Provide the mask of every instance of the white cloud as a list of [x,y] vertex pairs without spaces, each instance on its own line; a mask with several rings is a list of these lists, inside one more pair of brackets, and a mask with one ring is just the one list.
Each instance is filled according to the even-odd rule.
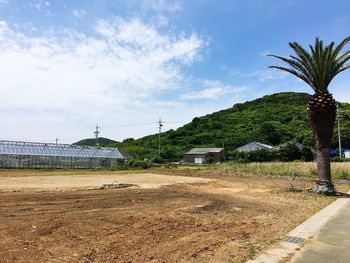
[[6,0],[0,0],[0,4],[8,4],[8,1]]
[[75,17],[79,18],[83,17],[87,15],[87,13],[85,9],[74,9],[72,12],[72,13]]
[[257,70],[247,74],[242,74],[242,76],[250,78],[253,78],[257,79],[261,82],[263,82],[273,80],[279,80],[287,78],[290,75],[286,72],[280,71],[281,70],[271,69],[268,69],[264,70]]
[[241,75],[241,71],[240,71],[236,69],[235,70],[231,70],[230,75],[233,76],[240,76]]
[[181,97],[182,100],[215,100],[220,98],[224,96],[225,95],[242,92],[247,88],[243,86],[241,87],[237,87],[229,85],[225,85],[219,81],[205,80],[203,84],[205,88],[201,90],[187,93],[188,94],[183,94]]
[[41,7],[42,6],[38,3],[30,3],[31,8],[36,10],[39,11],[40,11]]
[[[170,20],[171,20],[172,15],[181,11],[182,10],[182,6],[180,2],[169,0],[143,0],[142,2],[142,6],[141,6],[144,14],[148,14],[146,16],[149,21],[157,27],[160,28],[164,27],[168,25]],[[140,1],[136,1],[138,6]]]
[[166,12],[173,13],[178,12],[182,10],[182,5],[178,2],[171,1],[167,0],[143,0],[143,4],[146,9],[150,9],[155,11],[159,13]]
[[[11,28],[6,22],[0,20],[0,92],[0,115],[3,125],[7,126],[13,137],[25,139],[33,136],[54,138],[58,136],[71,137],[75,135],[82,137],[82,130],[93,123],[114,123],[143,122],[168,111],[169,116],[176,116],[175,109],[167,110],[160,95],[169,90],[174,90],[182,86],[187,77],[183,72],[183,67],[192,63],[200,58],[200,51],[206,43],[195,34],[177,34],[163,33],[137,19],[126,21],[119,18],[112,21],[101,20],[95,25],[96,33],[94,37],[69,29],[63,31],[50,30],[37,37],[29,36]],[[145,134],[143,130],[129,132],[125,134],[111,134],[112,138],[138,136]],[[183,107],[181,103],[173,103],[174,107]],[[1,130],[0,136],[4,137],[5,130]]]

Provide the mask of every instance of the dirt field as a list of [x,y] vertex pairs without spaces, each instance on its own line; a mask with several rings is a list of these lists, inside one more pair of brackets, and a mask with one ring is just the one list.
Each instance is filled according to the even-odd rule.
[[208,182],[210,179],[180,176],[172,176],[148,173],[112,174],[105,174],[93,173],[95,174],[57,175],[30,175],[20,176],[18,175],[14,177],[8,176],[4,176],[0,177],[0,191],[4,192],[15,191],[34,191],[57,190],[89,189],[99,189],[104,184],[110,184],[114,182],[120,183],[135,184],[137,188],[157,188],[161,186],[182,183]]
[[[168,170],[169,176],[154,174],[130,174],[111,172],[77,171],[12,171],[1,170],[0,177],[0,262],[242,262],[252,257],[262,249],[274,243],[284,236],[287,232],[334,199],[305,193],[289,192],[285,190],[291,182],[289,178],[272,178],[252,176],[239,176],[210,173],[195,173],[196,178],[189,177],[190,171]],[[86,188],[97,188],[105,178],[109,182],[114,181],[138,184],[140,186],[122,189],[99,190]],[[294,187],[306,189],[314,183],[308,180],[292,181]],[[183,177],[171,175],[179,173]],[[101,181],[94,181],[97,176]],[[83,188],[79,189],[78,181]]]

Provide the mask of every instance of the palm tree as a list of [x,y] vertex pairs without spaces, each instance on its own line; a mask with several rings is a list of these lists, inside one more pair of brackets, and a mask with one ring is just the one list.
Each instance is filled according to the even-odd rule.
[[301,79],[309,85],[313,89],[315,93],[307,104],[307,109],[308,115],[312,128],[314,140],[317,152],[317,161],[318,179],[316,182],[315,192],[320,194],[333,195],[335,191],[331,176],[330,161],[330,151],[332,138],[336,115],[336,103],[328,89],[329,84],[335,76],[346,69],[350,68],[350,64],[345,64],[350,58],[350,50],[340,54],[345,45],[350,41],[350,37],[346,37],[336,48],[334,41],[327,46],[323,47],[323,41],[316,37],[315,46],[310,45],[311,52],[307,51],[296,42],[290,42],[289,45],[294,51],[296,56],[291,55],[289,58],[273,55],[268,55],[277,58],[290,65],[293,68],[288,68],[277,66],[270,66],[270,68],[274,68],[282,70],[292,74]]

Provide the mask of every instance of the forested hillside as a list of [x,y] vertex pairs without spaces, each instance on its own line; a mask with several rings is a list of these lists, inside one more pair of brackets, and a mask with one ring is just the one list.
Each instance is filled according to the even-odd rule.
[[[304,93],[297,93],[287,92],[267,96],[248,102],[236,104],[231,108],[203,116],[194,118],[192,122],[185,125],[175,130],[170,130],[162,134],[161,145],[162,143],[162,157],[166,159],[173,159],[180,158],[184,152],[194,147],[220,147],[224,145],[229,152],[237,147],[252,141],[258,141],[269,144],[276,145],[292,140],[295,140],[306,145],[312,145],[312,135],[310,126],[307,117],[306,109],[305,105],[311,95]],[[132,154],[137,157],[147,157],[151,158],[157,154],[158,144],[158,135],[150,135],[137,140],[131,139],[126,139],[121,143],[113,143],[108,146],[118,146],[123,150]],[[350,104],[342,103],[343,116],[342,123],[343,147],[350,148]],[[335,126],[334,148],[337,148],[337,131]]]
[[107,147],[111,145],[111,144],[118,143],[115,141],[107,138],[99,137],[97,140],[97,142],[95,138],[88,139],[84,139],[79,141],[73,144],[78,145],[95,146],[96,146],[96,142],[99,146],[103,147]]

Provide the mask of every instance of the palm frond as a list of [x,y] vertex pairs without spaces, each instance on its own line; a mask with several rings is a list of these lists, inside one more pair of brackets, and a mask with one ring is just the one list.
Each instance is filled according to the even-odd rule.
[[318,74],[317,70],[317,66],[314,62],[314,60],[312,56],[300,45],[296,42],[291,43],[291,41],[289,44],[294,51],[299,57],[303,62],[303,63],[307,69],[308,67],[309,74],[314,78],[312,79],[316,79],[317,74]]
[[336,58],[337,57],[339,53],[350,40],[350,36],[348,37],[346,37],[335,49],[333,54]]
[[288,68],[277,66],[269,66],[269,68],[273,68],[288,72],[289,73],[290,73],[301,79],[309,85],[310,85],[312,89],[316,92],[316,91],[313,87],[311,82],[310,81],[306,76],[299,72],[298,72],[295,70]]
[[348,64],[343,66],[338,70],[338,74],[339,73],[345,70],[350,68],[350,64]]
[[286,58],[281,56],[273,55],[268,55],[279,59],[287,63],[291,66],[305,75],[309,75],[308,71],[300,60],[292,58],[293,59]]
[[333,41],[328,45],[324,46],[323,40],[317,37],[314,46],[310,46],[310,53],[307,51],[300,45],[296,42],[290,42],[289,45],[295,52],[296,56],[291,55],[289,58],[275,55],[268,55],[281,60],[291,66],[293,68],[288,68],[277,66],[271,66],[268,68],[274,68],[288,72],[303,80],[317,93],[324,92],[328,92],[328,87],[331,81],[336,75],[350,67],[346,62],[350,60],[350,51],[346,51],[345,53],[339,55],[340,52],[346,44],[350,42],[350,37],[345,38],[339,45],[334,48],[335,44]]

